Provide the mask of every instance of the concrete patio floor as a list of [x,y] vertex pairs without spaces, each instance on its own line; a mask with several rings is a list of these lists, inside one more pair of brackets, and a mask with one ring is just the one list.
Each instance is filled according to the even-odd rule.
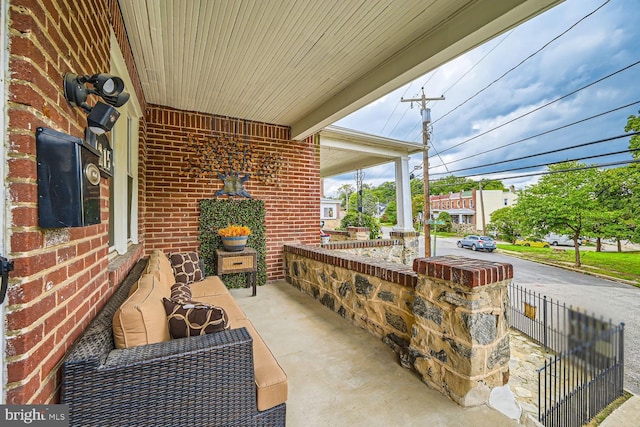
[[258,288],[257,297],[251,297],[250,289],[233,289],[231,292],[269,346],[288,376],[289,382],[289,397],[287,403],[287,426],[387,426],[517,426],[518,422],[487,406],[463,408],[423,383],[417,376],[400,366],[396,354],[379,339],[345,320],[310,297],[283,281],[277,281]]

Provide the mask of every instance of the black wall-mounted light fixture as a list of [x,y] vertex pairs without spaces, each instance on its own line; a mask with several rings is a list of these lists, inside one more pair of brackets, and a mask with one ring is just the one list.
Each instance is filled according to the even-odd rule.
[[[120,113],[113,107],[119,107],[125,104],[128,100],[130,95],[124,91],[125,86],[123,80],[119,77],[104,73],[97,74],[90,76],[87,75],[79,76],[73,73],[68,73],[64,75],[63,85],[65,98],[71,106],[76,106],[82,108],[88,115],[88,126],[95,134],[102,134],[111,130],[120,115]],[[90,94],[100,96],[108,105],[98,101],[92,108],[86,101]],[[92,87],[87,87],[88,83]]]

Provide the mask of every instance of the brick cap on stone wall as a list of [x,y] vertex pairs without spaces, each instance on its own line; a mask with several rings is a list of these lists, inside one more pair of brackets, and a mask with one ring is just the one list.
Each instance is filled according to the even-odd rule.
[[322,229],[323,233],[331,235],[338,235],[349,236],[349,232],[345,230],[338,230]]
[[389,233],[390,237],[419,237],[421,233],[414,231],[392,231]]
[[352,232],[368,232],[371,230],[367,227],[363,227],[349,226],[347,227],[347,231]]
[[332,242],[322,244],[322,247],[326,249],[332,249],[336,250],[341,249],[347,249],[370,248],[391,246],[402,245],[401,241],[397,239],[377,239],[375,240],[351,240]]
[[282,249],[286,252],[308,258],[315,261],[353,271],[359,273],[376,277],[389,282],[396,283],[409,288],[415,288],[417,281],[417,275],[410,267],[403,264],[390,262],[374,258],[366,257],[330,250],[323,247],[299,244],[285,244]]
[[508,263],[500,263],[457,256],[439,256],[441,257],[421,258],[414,258],[413,269],[416,273],[426,275],[429,277],[448,281],[461,285],[473,288],[511,279],[513,278],[513,266]]

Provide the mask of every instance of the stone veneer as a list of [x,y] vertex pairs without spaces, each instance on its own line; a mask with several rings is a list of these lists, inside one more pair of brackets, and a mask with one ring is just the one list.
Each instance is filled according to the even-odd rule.
[[422,376],[423,380],[462,406],[472,406],[488,402],[491,389],[507,384],[509,376],[508,366],[510,358],[508,312],[508,284],[513,275],[512,265],[446,255],[445,257],[420,258],[414,260],[414,270],[419,274],[415,294],[413,311],[415,315],[409,350],[414,369]]
[[512,265],[455,257],[415,258],[412,269],[402,264],[383,261],[306,245],[284,245],[285,277],[290,284],[310,295],[349,321],[379,337],[399,354],[401,365],[417,372],[425,382],[463,406],[470,406],[486,403],[492,389],[507,384],[509,375],[508,366],[510,357],[507,315],[507,285],[513,274]]
[[[321,244],[323,248],[356,255],[364,257],[378,258],[387,261],[407,265],[411,265],[418,254],[419,243],[418,241],[419,233],[411,232],[394,231],[390,233],[390,239],[357,239],[353,240],[349,236],[356,237],[356,232],[328,230],[324,232],[331,236],[330,242]],[[356,227],[348,227],[352,230]],[[362,228],[366,230],[368,234],[368,228]]]
[[413,292],[417,279],[415,272],[409,266],[333,251],[315,246],[297,245],[286,245],[284,249],[285,269],[285,277],[290,284],[315,298],[328,308],[336,312],[346,319],[379,337],[399,342],[405,350],[408,347],[413,320],[412,308],[413,304]]

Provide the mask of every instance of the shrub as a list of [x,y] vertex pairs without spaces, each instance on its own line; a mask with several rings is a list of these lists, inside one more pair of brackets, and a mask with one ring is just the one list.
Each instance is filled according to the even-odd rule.
[[374,239],[378,238],[380,231],[380,225],[377,219],[367,214],[362,214],[358,212],[354,211],[350,211],[345,215],[341,221],[341,229],[346,230],[350,226],[361,227],[365,227],[369,228],[370,232],[370,239]]

